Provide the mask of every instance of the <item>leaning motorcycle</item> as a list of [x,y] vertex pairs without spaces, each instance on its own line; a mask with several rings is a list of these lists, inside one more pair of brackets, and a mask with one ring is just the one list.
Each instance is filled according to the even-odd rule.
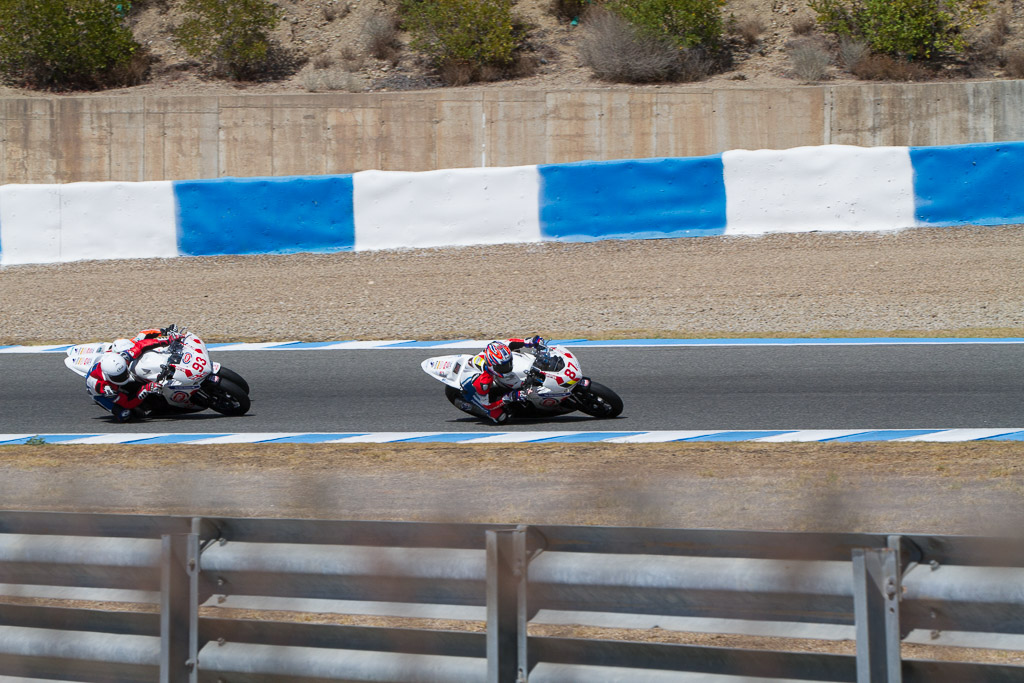
[[[534,354],[514,350],[512,371],[522,383],[527,398],[524,402],[509,404],[506,408],[511,417],[538,418],[567,414],[578,410],[596,418],[614,418],[621,414],[624,402],[613,390],[583,375],[577,358],[565,347],[554,345],[537,350]],[[429,358],[421,363],[421,368],[429,375],[445,384],[445,396],[458,409],[463,402],[463,389],[484,371],[483,356],[462,354]]]
[[[148,349],[130,365],[130,371],[144,382],[154,382],[160,386],[159,391],[148,396],[140,407],[135,409],[137,417],[198,412],[207,409],[229,416],[242,416],[250,409],[249,385],[239,374],[212,360],[204,342],[194,334],[171,327],[168,344]],[[113,343],[75,345],[68,349],[64,365],[85,378],[102,355],[112,349]]]

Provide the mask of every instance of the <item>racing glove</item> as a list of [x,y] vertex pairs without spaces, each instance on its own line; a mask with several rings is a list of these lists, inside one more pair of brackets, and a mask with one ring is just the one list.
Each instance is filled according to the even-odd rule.
[[113,387],[109,386],[103,386],[103,395],[109,398],[113,398],[117,396],[118,392]]
[[502,397],[502,401],[503,405],[514,403],[521,403],[526,401],[528,397],[527,392],[521,390],[517,390],[509,393]]
[[546,341],[541,335],[536,335],[530,339],[526,343],[526,345],[535,349],[542,349],[546,347]]
[[140,400],[144,399],[151,394],[160,392],[160,385],[154,382],[148,382],[141,388],[136,397]]

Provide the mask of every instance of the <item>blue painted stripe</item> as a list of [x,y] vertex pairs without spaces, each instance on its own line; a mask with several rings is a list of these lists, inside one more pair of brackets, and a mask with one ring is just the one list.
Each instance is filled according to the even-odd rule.
[[311,349],[320,348],[337,344],[344,343],[341,341],[325,341],[321,342],[293,342],[275,347],[273,349],[283,349],[287,350],[294,349]]
[[44,442],[54,444],[98,435],[94,434],[40,434],[12,440],[0,441],[0,445],[11,445],[24,444],[31,439],[36,438],[42,438]]
[[942,226],[966,224],[992,225],[1024,223],[1024,142],[1000,142],[950,146],[924,147],[910,147],[910,154],[914,172],[914,188],[917,220],[920,224]]
[[176,434],[147,438],[136,441],[132,441],[133,444],[172,444],[185,443],[193,441],[230,435],[227,433],[207,434],[203,433],[194,433],[192,434]]
[[704,157],[651,159],[599,162],[583,162],[537,166],[541,180],[540,211],[541,234],[544,238],[565,241],[589,241],[614,238],[634,239],[716,235],[724,234],[726,225],[726,196],[722,155]]
[[613,438],[632,436],[645,433],[647,432],[582,432],[575,434],[555,436],[555,437],[539,439],[534,443],[583,443],[598,442]]
[[416,437],[405,439],[397,439],[395,443],[455,443],[472,439],[481,438],[490,435],[486,433],[461,433],[454,432]]
[[1024,431],[1018,431],[991,437],[987,437],[977,440],[990,441],[1024,441]]
[[879,430],[869,431],[857,434],[830,439],[831,442],[851,442],[874,441],[889,441],[897,439],[935,433],[944,430],[925,429],[927,430]]
[[285,443],[322,443],[349,437],[362,436],[368,432],[351,432],[347,433],[311,433],[268,439],[259,443],[272,443],[276,444]]
[[351,174],[323,176],[254,178],[226,178],[174,182],[174,190],[179,210],[179,252],[184,255],[326,252],[349,250],[354,248],[353,183]]
[[777,430],[773,431],[724,431],[720,433],[702,436],[679,439],[679,441],[694,442],[698,441],[717,442],[723,442],[744,441],[782,434],[792,433],[795,430]]

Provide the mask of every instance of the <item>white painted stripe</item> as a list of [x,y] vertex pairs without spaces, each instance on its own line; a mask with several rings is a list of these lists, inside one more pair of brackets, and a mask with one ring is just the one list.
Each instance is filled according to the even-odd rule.
[[977,429],[963,428],[938,431],[933,433],[898,439],[898,441],[950,442],[968,441],[987,438],[1011,433],[1020,430],[1014,429]]
[[394,442],[414,438],[443,434],[445,432],[379,432],[347,437],[335,440],[325,441],[325,443],[383,443]]
[[491,443],[520,443],[562,436],[568,436],[580,433],[575,431],[525,431],[523,432],[513,432],[496,434],[468,440],[461,442],[462,443],[484,444]]
[[874,231],[914,227],[916,223],[912,165],[908,147],[862,147],[829,145],[781,150],[735,150],[722,153],[726,195],[727,235],[783,232],[830,231]]
[[60,260],[61,215],[60,210],[60,185],[53,184],[21,185],[0,185],[0,265],[35,263],[52,263]]
[[21,353],[25,354],[36,353],[44,353],[51,352],[57,349],[63,350],[69,346],[68,344],[61,344],[59,345],[25,346],[14,346],[4,349],[0,349],[0,353]]
[[303,433],[286,432],[288,433],[245,433],[231,434],[210,438],[193,440],[186,443],[188,445],[236,444],[247,443],[252,443],[285,437],[302,435]]
[[692,438],[722,433],[723,430],[681,430],[675,431],[667,430],[665,431],[651,431],[640,434],[628,436],[616,437],[604,440],[609,443],[657,443],[675,441],[683,439]]
[[295,343],[292,341],[279,341],[277,342],[238,343],[225,346],[219,346],[210,350],[211,352],[228,351],[235,351],[244,350],[248,351],[261,350],[265,350],[272,347]]
[[[374,349],[385,348],[397,344],[415,341],[407,339],[398,339],[394,340],[362,341],[346,341],[319,347],[313,350],[342,350],[365,349]],[[303,350],[299,347],[297,350]]]
[[72,183],[61,186],[61,261],[92,259],[166,258],[178,256],[177,235],[177,207],[172,181],[151,181],[147,182],[98,182]]
[[89,259],[176,257],[177,247],[176,207],[172,183],[168,181],[145,182],[101,182],[30,185],[6,185],[0,188],[0,237],[2,250],[0,264],[48,263]]
[[120,444],[157,437],[169,436],[172,433],[161,433],[155,434],[148,433],[144,434],[105,434],[66,441],[62,444],[75,445],[110,444]]
[[[353,174],[353,208],[355,231],[355,250],[411,248],[507,243],[537,242],[541,240],[539,200],[540,196],[540,176],[536,166],[520,166],[437,170],[424,172],[364,171]],[[410,217],[415,217],[415,229],[410,229]]]
[[782,442],[804,442],[823,441],[866,432],[871,430],[861,429],[856,430],[802,430],[755,439],[752,441],[773,443]]

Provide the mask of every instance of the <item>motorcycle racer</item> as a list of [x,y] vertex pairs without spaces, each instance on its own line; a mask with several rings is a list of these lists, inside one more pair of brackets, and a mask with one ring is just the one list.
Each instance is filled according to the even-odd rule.
[[177,330],[173,325],[165,329],[148,329],[142,331],[132,339],[119,339],[114,341],[111,350],[101,356],[99,361],[93,365],[86,377],[87,389],[96,403],[112,414],[115,422],[124,422],[131,419],[133,409],[138,408],[147,396],[160,390],[160,386],[154,382],[143,382],[130,371],[131,363],[138,358],[147,350],[157,346],[169,344]]
[[527,400],[528,389],[512,370],[513,360],[512,352],[524,348],[530,348],[534,350],[535,355],[546,348],[546,343],[543,337],[536,335],[529,339],[514,338],[503,341],[493,341],[471,361],[481,369],[480,373],[462,385],[463,395],[463,404],[461,409],[486,419],[497,425],[505,423],[509,417],[508,406]]

